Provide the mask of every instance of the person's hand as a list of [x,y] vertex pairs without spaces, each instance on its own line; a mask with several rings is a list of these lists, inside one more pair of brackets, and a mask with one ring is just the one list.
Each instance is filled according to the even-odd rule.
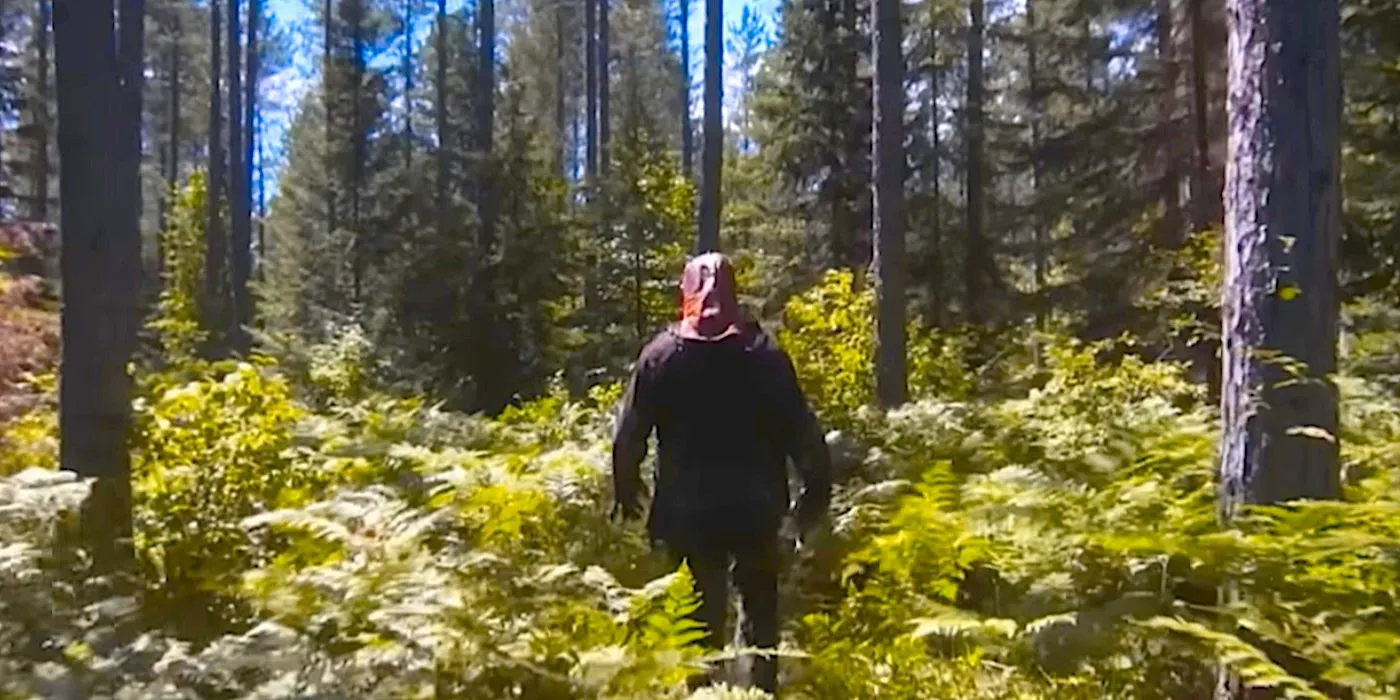
[[624,522],[641,519],[642,514],[642,508],[639,500],[634,496],[623,498],[619,498],[615,503],[611,515],[612,519]]
[[829,501],[825,499],[820,499],[805,497],[799,499],[795,507],[795,520],[800,536],[804,537],[823,524],[827,520]]

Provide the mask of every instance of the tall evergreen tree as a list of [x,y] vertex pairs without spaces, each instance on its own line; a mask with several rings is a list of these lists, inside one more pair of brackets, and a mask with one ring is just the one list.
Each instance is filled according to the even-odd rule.
[[1220,507],[1228,518],[1245,503],[1274,503],[1301,498],[1334,498],[1340,495],[1338,456],[1338,397],[1330,378],[1337,365],[1338,313],[1336,258],[1340,226],[1340,132],[1341,112],[1340,9],[1337,0],[1230,0],[1230,159],[1227,164],[1224,323],[1224,372]]
[[876,390],[880,403],[889,408],[901,404],[907,399],[906,308],[904,264],[905,244],[904,172],[905,160],[903,125],[905,100],[903,40],[900,0],[876,0],[872,5],[876,66],[873,145],[874,181],[876,186],[874,251],[873,256],[877,307],[875,364]]
[[694,252],[701,253],[720,250],[720,215],[722,207],[720,192],[722,161],[722,125],[721,116],[723,51],[722,38],[722,3],[718,0],[706,0],[705,65],[702,170],[699,210],[699,231]]

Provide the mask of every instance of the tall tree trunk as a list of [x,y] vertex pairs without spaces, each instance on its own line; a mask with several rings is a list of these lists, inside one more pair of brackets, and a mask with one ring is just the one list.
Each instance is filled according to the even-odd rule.
[[[1041,128],[1043,116],[1043,104],[1039,79],[1039,28],[1035,12],[1037,0],[1026,0],[1027,48],[1027,62],[1031,112],[1030,116],[1033,205],[1031,215],[1036,329],[1041,332],[1046,332],[1048,312],[1045,289],[1048,266],[1045,229],[1040,214],[1040,191],[1043,178],[1043,160],[1041,150]],[[1034,353],[1037,366],[1042,362],[1040,348],[1037,342]]]
[[437,145],[436,158],[436,183],[435,202],[437,234],[441,237],[445,237],[448,226],[447,200],[448,192],[448,165],[447,78],[447,17],[446,0],[437,0],[437,22],[435,80],[436,103],[434,112]]
[[[258,97],[260,48],[258,42],[258,25],[262,20],[262,0],[248,0],[247,21],[244,115],[244,206],[243,215],[249,239],[249,265],[247,269],[251,276],[252,210],[254,163],[260,152],[260,140],[258,136],[259,101]],[[253,308],[252,297],[245,292],[246,302],[242,308],[244,325],[252,324]],[[258,239],[259,258],[263,253],[261,236],[262,232],[261,208],[259,206]],[[261,177],[262,163],[258,159],[258,172]]]
[[[1333,498],[1339,495],[1337,430],[1338,398],[1327,376],[1336,369],[1338,332],[1336,249],[1340,227],[1340,133],[1341,110],[1339,0],[1230,0],[1229,110],[1231,127],[1226,189],[1226,285],[1223,303],[1225,340],[1221,506],[1228,518],[1241,503],[1273,503],[1299,498]],[[1306,364],[1307,381],[1277,385],[1289,376],[1272,354]],[[1295,427],[1317,427],[1332,435],[1331,440],[1293,432]]]
[[875,358],[876,391],[879,402],[887,408],[905,403],[908,390],[906,355],[905,243],[903,118],[905,103],[900,0],[875,0],[872,4],[873,46],[876,62],[874,90],[873,164],[875,181],[873,267],[877,308]]
[[167,171],[165,175],[167,195],[171,197],[179,185],[180,169],[181,117],[181,65],[183,58],[180,48],[180,39],[182,30],[180,14],[182,7],[171,7],[170,37],[168,41],[169,58],[168,137]]
[[335,111],[333,107],[334,88],[333,49],[335,41],[335,20],[333,0],[324,0],[323,9],[323,52],[322,75],[322,99],[324,114],[323,139],[326,179],[326,192],[327,236],[333,236],[339,224],[337,206],[337,180],[340,175],[338,160],[334,157],[336,149],[333,141]]
[[1186,225],[1181,209],[1180,193],[1181,181],[1179,150],[1179,133],[1177,127],[1177,92],[1180,69],[1175,53],[1175,24],[1173,12],[1173,0],[1156,0],[1157,8],[1156,38],[1159,63],[1161,67],[1162,93],[1159,121],[1161,133],[1160,157],[1163,165],[1161,191],[1164,210],[1159,237],[1159,244],[1167,248],[1178,248],[1185,241]]
[[968,71],[966,117],[966,178],[966,218],[967,222],[964,278],[965,288],[965,317],[968,323],[975,326],[983,321],[982,309],[984,285],[990,254],[986,249],[987,241],[984,231],[984,84],[983,55],[985,13],[984,0],[971,0],[968,40]]
[[721,114],[723,50],[722,39],[722,0],[706,0],[706,10],[704,109],[702,167],[699,220],[699,233],[696,245],[696,253],[718,251],[720,247],[719,225],[721,208],[722,132]]
[[598,22],[598,111],[599,133],[599,173],[605,176],[609,171],[611,131],[610,102],[610,9],[609,0],[597,0],[599,13]]
[[98,479],[82,512],[83,530],[99,572],[128,572],[134,559],[131,537],[129,432],[132,379],[125,368],[135,350],[140,277],[139,205],[130,201],[135,185],[111,185],[136,176],[139,170],[139,117],[144,8],[141,0],[122,1],[121,54],[117,51],[112,0],[54,0],[62,232],[61,273],[64,289],[61,323],[60,414],[60,460],[63,468]]
[[231,224],[231,271],[233,312],[230,316],[229,336],[231,349],[240,354],[247,352],[248,343],[244,329],[251,319],[249,304],[250,298],[248,285],[251,271],[251,231],[248,215],[249,206],[246,175],[247,169],[243,144],[244,123],[241,53],[240,0],[228,0],[227,50],[229,110],[228,111],[229,209]]
[[1212,173],[1210,148],[1211,144],[1209,77],[1211,56],[1207,36],[1208,29],[1203,0],[1187,0],[1190,17],[1192,60],[1192,107],[1194,144],[1195,148],[1191,178],[1191,205],[1194,231],[1203,231],[1220,222],[1223,216],[1222,188]]
[[415,11],[414,0],[405,0],[404,9],[404,18],[403,39],[405,47],[402,67],[404,84],[405,105],[404,112],[405,160],[408,172],[412,172],[414,145],[412,98],[414,65],[413,56],[414,35],[413,37]]
[[942,210],[943,206],[941,182],[942,171],[941,114],[939,103],[942,89],[939,36],[940,14],[935,6],[931,4],[927,7],[929,24],[928,31],[930,36],[928,82],[925,108],[927,112],[930,149],[930,160],[927,166],[931,203],[931,223],[928,270],[925,282],[927,289],[927,320],[933,327],[942,327],[944,323],[945,299],[945,270],[943,250]]
[[47,221],[49,217],[50,183],[51,174],[50,159],[51,131],[49,73],[52,9],[50,0],[39,0],[40,19],[35,29],[35,41],[38,53],[37,84],[37,99],[33,107],[36,130],[34,138],[34,198],[30,217],[36,221]]
[[[1222,224],[1224,215],[1223,187],[1211,162],[1212,132],[1210,122],[1212,108],[1209,77],[1211,52],[1204,0],[1184,0],[1187,4],[1192,69],[1191,84],[1192,150],[1190,172],[1188,178],[1190,192],[1188,202],[1191,230],[1196,233],[1204,232]],[[1209,399],[1218,401],[1222,398],[1223,367],[1220,361],[1221,343],[1217,338],[1208,338],[1197,344],[1193,359],[1196,366],[1204,369]],[[1214,313],[1203,310],[1196,316],[1202,325],[1212,324],[1208,316]]]
[[365,264],[367,252],[367,237],[361,222],[361,202],[366,156],[366,138],[363,120],[363,96],[366,66],[363,36],[364,10],[364,0],[351,0],[351,25],[352,75],[348,93],[351,99],[351,128],[352,150],[350,198],[351,202],[350,218],[352,237],[352,302],[358,308],[363,301],[363,291]]
[[693,128],[691,116],[691,94],[692,84],[689,31],[691,0],[679,0],[681,87],[681,119],[682,167],[685,178],[693,177]]
[[586,180],[590,189],[597,186],[596,180],[598,173],[598,75],[597,56],[598,52],[596,24],[597,16],[597,0],[585,0],[585,66],[586,98],[586,128],[587,132],[586,157]]
[[480,220],[477,273],[474,282],[477,291],[472,296],[481,336],[474,344],[478,352],[477,371],[478,402],[481,409],[493,414],[507,406],[513,391],[512,371],[501,335],[503,329],[497,318],[495,303],[495,264],[497,204],[495,190],[495,161],[493,153],[496,79],[496,29],[494,0],[480,0],[478,11],[480,50],[478,114],[476,127],[481,168],[477,184],[477,207]]
[[226,327],[226,259],[229,247],[223,228],[222,201],[224,178],[224,159],[222,137],[223,112],[222,99],[222,12],[219,0],[210,0],[210,80],[208,146],[209,158],[206,201],[207,213],[206,237],[205,308],[202,316],[208,330],[210,356],[221,356],[227,348]]
[[[1229,0],[1229,153],[1225,189],[1224,387],[1221,406],[1223,426],[1218,500],[1223,521],[1231,522],[1243,504],[1270,504],[1299,499],[1327,499],[1340,497],[1338,395],[1329,378],[1337,364],[1338,314],[1336,250],[1340,232],[1340,128],[1341,120],[1340,13],[1338,0]],[[1222,673],[1217,698],[1242,697],[1238,678]],[[1227,586],[1223,598],[1231,604],[1237,593]],[[1296,375],[1284,363],[1301,363],[1303,369]]]
[[565,4],[561,2],[554,7],[555,29],[555,83],[554,87],[556,143],[556,171],[567,180],[573,174],[569,171],[567,154],[569,146],[567,107],[567,58],[566,13]]

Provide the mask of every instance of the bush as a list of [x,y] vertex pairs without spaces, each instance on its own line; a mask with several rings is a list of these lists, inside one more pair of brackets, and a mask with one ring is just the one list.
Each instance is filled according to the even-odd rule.
[[133,459],[137,545],[151,571],[147,601],[154,613],[194,640],[231,630],[245,615],[230,592],[241,572],[260,562],[260,553],[239,521],[264,510],[307,503],[331,477],[293,450],[297,427],[306,411],[292,402],[287,382],[269,370],[244,363],[212,366],[211,377],[184,382],[153,382],[146,388],[151,394],[136,403]]
[[[789,301],[783,310],[783,323],[778,335],[779,342],[793,359],[803,388],[818,414],[833,427],[849,429],[855,426],[861,409],[871,404],[874,398],[873,360],[874,356],[874,297],[872,289],[855,289],[853,273],[844,270],[828,272],[819,285]],[[911,394],[916,397],[934,396],[965,399],[971,392],[973,382],[963,367],[962,348],[958,341],[926,331],[916,322],[910,322],[908,353]]]

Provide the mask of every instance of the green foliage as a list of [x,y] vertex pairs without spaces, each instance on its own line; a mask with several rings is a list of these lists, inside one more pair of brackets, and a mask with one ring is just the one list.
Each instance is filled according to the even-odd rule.
[[[844,592],[820,614],[804,618],[798,640],[818,652],[799,687],[818,697],[837,690],[857,694],[870,677],[887,683],[875,697],[1183,697],[1209,691],[1214,662],[1227,663],[1252,685],[1280,687],[1288,697],[1330,697],[1343,685],[1362,697],[1385,697],[1396,692],[1398,619],[1391,615],[1400,512],[1392,494],[1370,478],[1348,501],[1255,508],[1236,530],[1221,530],[1216,518],[1213,476],[1216,434],[1177,365],[1145,363],[1130,355],[1111,363],[1100,356],[1106,347],[1069,344],[1047,349],[1047,380],[1026,397],[981,404],[922,402],[889,415],[880,469],[849,486],[836,529],[844,561],[826,573]],[[1352,430],[1381,432],[1352,454],[1393,481],[1393,466],[1377,466],[1374,450],[1392,428],[1380,423]],[[1218,606],[1216,594],[1228,580],[1237,585],[1238,601]],[[838,663],[854,658],[859,662],[838,677]],[[1348,412],[1371,411],[1349,399]]]
[[207,333],[201,319],[203,304],[206,249],[206,184],[204,171],[196,171],[189,178],[185,186],[175,193],[166,230],[161,233],[164,281],[155,315],[147,325],[158,334],[163,357],[167,362],[178,365],[195,359],[207,340]]
[[[830,271],[816,287],[789,301],[784,309],[779,341],[791,356],[797,368],[801,384],[821,417],[837,427],[849,428],[861,408],[872,404],[874,396],[873,358],[874,350],[873,312],[875,299],[871,288],[856,289],[850,271]],[[915,396],[940,396],[950,398],[966,398],[974,384],[963,368],[961,347],[955,340],[938,336],[916,323],[910,323],[909,344],[909,371],[911,392]]]
[[293,451],[296,428],[306,412],[291,401],[290,387],[284,379],[252,364],[223,364],[209,367],[209,375],[190,381],[151,382],[147,396],[135,403],[134,470],[137,547],[151,571],[147,601],[154,613],[169,620],[181,632],[199,639],[240,621],[242,612],[230,593],[238,572],[258,562],[260,556],[239,520],[262,511],[306,502],[328,481],[316,464],[297,459]]
[[58,455],[53,437],[56,433],[55,390],[52,373],[58,361],[59,339],[58,314],[52,310],[41,292],[41,280],[36,276],[10,273],[7,262],[20,256],[4,245],[0,245],[0,475],[12,474],[34,466],[51,466]]

